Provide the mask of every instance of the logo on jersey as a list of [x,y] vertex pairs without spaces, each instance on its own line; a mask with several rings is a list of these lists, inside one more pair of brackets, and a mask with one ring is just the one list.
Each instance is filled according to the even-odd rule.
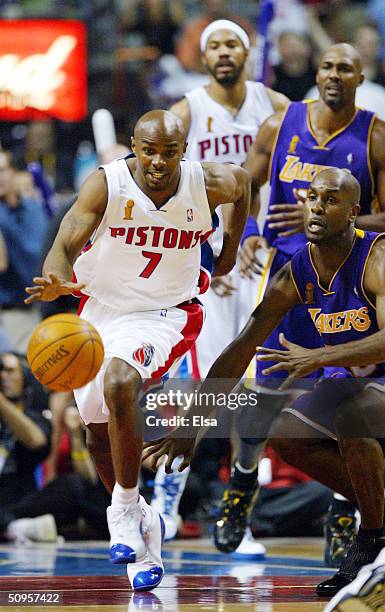
[[288,153],[296,154],[296,148],[299,141],[299,137],[298,135],[294,135],[291,140],[288,151]]
[[162,311],[161,309],[160,316],[163,317],[167,317],[167,309],[163,309]]
[[212,127],[213,119],[212,117],[208,117],[207,120],[207,132],[212,132]]
[[187,208],[187,222],[193,222],[193,209],[189,208],[188,210]]
[[150,365],[152,359],[155,352],[155,349],[153,345],[149,343],[143,343],[140,347],[135,350],[132,355],[133,359],[141,365],[146,367]]
[[347,160],[349,164],[352,164],[353,160],[353,154],[351,153],[350,152],[347,156]]
[[310,304],[314,303],[314,286],[313,284],[309,282],[310,283],[306,283],[305,294],[305,302],[306,304]]
[[363,332],[369,329],[371,322],[367,307],[362,307],[358,309],[354,309],[333,313],[322,313],[320,308],[309,308],[308,311],[317,329],[320,334],[336,333],[348,331],[353,329],[359,332]]
[[321,170],[325,170],[330,168],[330,166],[325,166],[301,161],[299,156],[287,155],[286,157],[286,161],[279,175],[279,179],[284,182],[291,183],[296,180],[302,181],[310,183]]
[[136,203],[132,200],[128,200],[126,203],[125,207],[123,220],[133,220],[132,213],[133,208],[135,204]]

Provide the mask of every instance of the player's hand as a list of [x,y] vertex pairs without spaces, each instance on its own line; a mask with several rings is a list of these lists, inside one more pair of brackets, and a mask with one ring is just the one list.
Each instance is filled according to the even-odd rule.
[[295,379],[305,377],[321,367],[320,354],[319,349],[307,349],[291,342],[286,339],[282,332],[279,336],[280,345],[285,349],[274,349],[261,347],[257,347],[257,360],[261,362],[264,361],[274,361],[278,363],[262,371],[264,375],[272,374],[278,371],[287,370],[289,375],[278,389],[283,390],[288,389]]
[[244,278],[252,278],[254,274],[262,274],[264,267],[256,255],[256,251],[263,248],[268,250],[269,246],[266,240],[263,236],[249,236],[244,242],[240,251],[240,257],[241,259],[239,271],[240,275]]
[[31,295],[23,301],[28,304],[38,301],[46,301],[48,302],[53,301],[62,295],[69,295],[74,292],[81,291],[85,286],[85,284],[79,283],[74,283],[63,279],[52,273],[48,273],[47,277],[33,277],[34,287],[26,287],[26,292]]
[[178,471],[181,472],[188,467],[192,459],[196,441],[195,437],[185,438],[178,438],[178,428],[170,434],[159,439],[148,442],[143,445],[144,450],[142,456],[142,462],[151,457],[150,468],[154,471],[156,471],[159,461],[164,455],[169,455],[165,465],[165,470],[168,474],[173,472],[172,468],[172,464],[175,458],[182,455],[183,459],[179,466]]
[[287,237],[304,231],[304,222],[303,209],[306,196],[303,192],[303,190],[293,189],[293,193],[297,201],[297,204],[279,204],[271,205],[269,210],[274,212],[267,214],[268,228],[278,230],[278,237]]
[[220,297],[226,297],[232,295],[236,291],[236,287],[233,283],[230,274],[225,276],[212,278],[211,287],[215,294]]

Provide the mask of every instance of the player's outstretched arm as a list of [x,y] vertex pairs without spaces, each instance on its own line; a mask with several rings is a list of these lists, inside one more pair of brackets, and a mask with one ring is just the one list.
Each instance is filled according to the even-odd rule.
[[[290,267],[287,263],[273,278],[262,301],[254,311],[246,325],[234,341],[225,349],[212,366],[198,393],[205,397],[215,398],[219,392],[222,396],[230,393],[241,379],[256,351],[256,346],[263,343],[270,333],[280,322],[286,313],[301,301],[291,278]],[[169,455],[165,471],[172,472],[171,466],[174,458],[181,455],[184,459],[179,469],[180,472],[188,465],[191,459],[199,431],[194,428],[179,428],[163,438],[146,443],[144,449],[143,460],[151,457],[151,468],[155,469],[158,462],[163,455]],[[194,416],[210,417],[215,416],[216,409],[215,400],[212,405],[193,405],[185,416],[189,423],[194,423]]]
[[364,280],[364,288],[366,293],[376,306],[376,314],[379,331],[363,339],[333,346],[329,345],[318,349],[306,349],[287,341],[281,333],[280,340],[283,349],[259,349],[258,361],[277,361],[275,365],[265,370],[266,374],[282,370],[288,371],[289,375],[281,389],[285,388],[296,378],[304,376],[321,367],[332,366],[359,367],[377,364],[385,361],[385,239],[379,239],[373,248],[367,263]]
[[215,271],[216,276],[227,274],[235,265],[238,248],[249,212],[250,204],[250,177],[248,172],[234,164],[207,163],[202,163],[204,172],[207,195],[212,214],[218,205],[224,204],[228,206],[230,213],[227,217],[223,240],[223,246],[220,254],[216,262]]
[[81,289],[84,285],[72,282],[72,267],[75,260],[101,221],[107,204],[108,192],[104,170],[97,170],[84,183],[74,204],[63,218],[57,235],[43,265],[43,276],[34,278],[34,286],[25,288],[29,296],[24,302],[31,303],[38,300],[52,301],[61,295],[65,295]]

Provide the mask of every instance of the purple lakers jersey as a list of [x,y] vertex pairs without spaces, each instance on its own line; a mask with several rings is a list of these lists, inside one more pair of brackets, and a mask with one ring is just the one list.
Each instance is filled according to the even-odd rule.
[[[270,173],[271,194],[269,204],[295,203],[293,188],[306,189],[319,171],[329,167],[347,168],[356,177],[361,186],[361,214],[369,214],[371,210],[371,203],[374,196],[374,187],[368,154],[371,133],[375,118],[373,112],[357,109],[354,117],[347,125],[330,136],[322,143],[318,142],[312,130],[309,117],[309,105],[315,101],[292,102],[288,107],[278,132],[271,160]],[[304,233],[278,239],[276,230],[269,229],[266,221],[263,233],[269,243],[290,256],[307,242]]]
[[[292,276],[300,297],[307,309],[312,322],[322,338],[325,345],[336,345],[362,339],[378,331],[375,306],[365,292],[363,278],[367,260],[374,244],[380,238],[384,239],[385,235],[356,229],[354,243],[348,256],[336,271],[327,287],[321,286],[318,274],[313,261],[311,243],[307,244],[296,253],[291,260]],[[376,366],[364,364],[359,368],[349,368],[355,376],[385,376],[385,362]]]

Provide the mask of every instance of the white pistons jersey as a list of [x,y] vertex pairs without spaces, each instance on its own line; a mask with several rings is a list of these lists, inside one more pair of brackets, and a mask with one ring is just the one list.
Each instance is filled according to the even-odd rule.
[[125,312],[147,311],[171,307],[194,298],[199,293],[198,282],[200,271],[201,245],[212,231],[212,219],[206,192],[203,169],[200,163],[183,160],[181,164],[181,176],[176,193],[159,210],[146,194],[142,192],[134,180],[125,160],[120,159],[101,167],[105,170],[108,189],[108,203],[102,220],[93,238],[91,247],[79,256],[74,266],[74,271],[78,282],[87,284],[81,292],[96,298],[100,303]]
[[246,97],[237,114],[233,116],[229,111],[209,96],[205,87],[199,87],[185,94],[189,104],[190,114],[190,126],[187,138],[186,158],[191,160],[215,162],[230,162],[240,165],[244,162],[248,151],[258,132],[261,125],[274,111],[271,101],[265,86],[261,83],[246,81]]

